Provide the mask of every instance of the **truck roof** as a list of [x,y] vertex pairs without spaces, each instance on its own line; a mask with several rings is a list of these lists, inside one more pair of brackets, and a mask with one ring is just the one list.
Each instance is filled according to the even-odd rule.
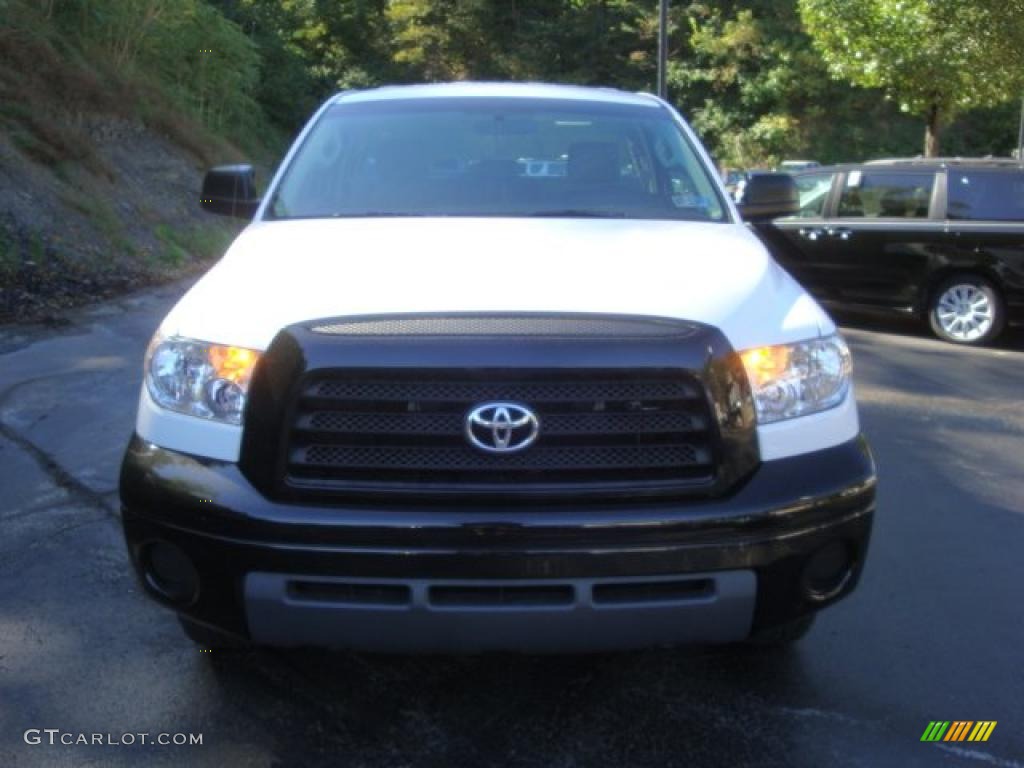
[[341,92],[334,97],[334,103],[345,103],[407,99],[460,98],[522,98],[585,101],[631,105],[656,108],[662,104],[653,94],[628,92],[610,88],[538,83],[484,82],[453,82],[435,84],[388,86],[372,89]]
[[1012,158],[912,158],[904,159],[896,158],[894,159],[881,159],[858,163],[846,163],[803,169],[792,173],[797,176],[818,173],[860,171],[882,171],[886,170],[931,172],[943,169],[956,168],[964,169],[1018,172],[1024,170],[1024,164]]

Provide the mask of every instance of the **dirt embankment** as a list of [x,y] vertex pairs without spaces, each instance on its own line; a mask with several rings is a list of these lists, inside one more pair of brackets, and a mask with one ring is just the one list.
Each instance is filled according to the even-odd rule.
[[33,320],[58,320],[67,308],[199,271],[220,255],[242,223],[203,213],[198,204],[203,170],[211,164],[244,160],[238,149],[199,125],[157,88],[149,87],[76,50],[49,27],[26,23],[0,26],[0,323]]
[[0,322],[57,319],[63,309],[200,270],[222,251],[238,227],[235,223],[203,213],[197,205],[204,162],[139,122],[111,116],[79,116],[79,128],[91,144],[91,167],[71,161],[48,166],[29,157],[11,136],[0,130]]

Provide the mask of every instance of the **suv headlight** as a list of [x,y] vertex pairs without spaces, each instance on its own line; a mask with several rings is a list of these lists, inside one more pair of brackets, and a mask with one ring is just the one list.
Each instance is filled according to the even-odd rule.
[[852,365],[849,349],[840,335],[835,334],[828,337],[790,344],[750,349],[740,353],[752,389],[758,423],[765,424],[823,411],[842,403],[850,388]]
[[256,351],[238,347],[219,345],[183,338],[162,338],[159,334],[150,342],[145,361],[145,380],[148,391],[155,402],[163,408],[190,415],[232,424],[240,424],[250,377],[260,354]]

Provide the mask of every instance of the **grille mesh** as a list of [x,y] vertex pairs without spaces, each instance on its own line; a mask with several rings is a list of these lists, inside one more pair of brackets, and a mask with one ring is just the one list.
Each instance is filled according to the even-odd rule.
[[[493,470],[498,462],[490,455],[451,447],[367,446],[333,446],[316,445],[300,450],[303,463],[308,467],[322,467],[333,469],[339,465],[357,468],[390,470],[413,467],[420,471],[477,470]],[[582,470],[615,467],[626,469],[638,468],[683,466],[694,463],[697,458],[697,449],[689,445],[643,447],[595,446],[574,446],[536,449],[500,457],[501,466],[506,468],[542,470],[549,467],[561,470]]]
[[488,380],[445,380],[441,379],[405,380],[392,380],[352,378],[324,380],[314,385],[310,391],[311,396],[331,399],[390,400],[405,402],[412,400],[451,401],[466,401],[508,399],[512,397],[520,401],[641,400],[666,400],[696,398],[698,389],[680,381],[654,379],[592,380],[580,378],[567,387],[564,381],[519,381],[510,386],[509,382]]
[[321,322],[311,327],[312,332],[327,335],[356,336],[468,336],[513,337],[629,338],[688,337],[696,331],[695,326],[678,321],[655,318],[621,317],[603,315],[569,314],[505,315],[499,313],[480,315],[468,314],[404,316],[373,316]]
[[[353,434],[395,434],[430,435],[459,434],[463,428],[463,414],[454,412],[442,413],[360,413],[333,411],[316,411],[301,418],[297,423],[298,428],[312,432],[345,432]],[[627,434],[634,433],[691,432],[706,429],[704,421],[699,415],[676,411],[672,412],[634,413],[553,413],[544,418],[544,435],[569,435],[583,433]]]
[[[668,483],[690,488],[711,484],[716,473],[716,431],[698,380],[683,371],[612,372],[600,370],[414,370],[388,371],[356,369],[319,372],[302,387],[294,407],[285,456],[285,483],[296,493],[414,493],[449,492],[489,494],[532,490],[573,493],[581,489],[665,487]],[[540,419],[540,436],[534,444],[518,453],[490,454],[473,447],[465,437],[465,417],[470,410],[489,401],[508,401],[528,405]]]

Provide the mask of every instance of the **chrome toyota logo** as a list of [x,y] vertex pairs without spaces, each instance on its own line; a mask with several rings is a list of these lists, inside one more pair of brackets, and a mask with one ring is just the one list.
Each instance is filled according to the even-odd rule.
[[538,437],[540,425],[536,414],[525,406],[506,402],[494,402],[481,405],[473,409],[467,416],[465,422],[465,432],[470,442],[479,449],[491,453],[511,453],[523,450],[532,444]]

